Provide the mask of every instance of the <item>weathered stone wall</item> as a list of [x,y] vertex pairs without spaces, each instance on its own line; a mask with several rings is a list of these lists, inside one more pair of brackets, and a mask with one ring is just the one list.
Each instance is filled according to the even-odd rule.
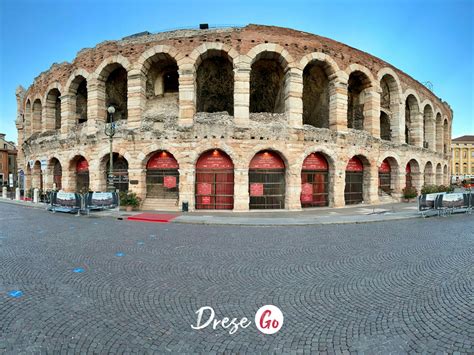
[[[145,175],[146,162],[154,151],[165,150],[174,155],[180,166],[179,200],[188,200],[193,208],[195,163],[200,154],[210,149],[221,149],[231,157],[235,166],[235,210],[248,210],[248,165],[254,154],[263,149],[276,150],[286,163],[286,208],[300,209],[301,171],[303,159],[312,152],[322,152],[330,164],[330,206],[344,206],[345,169],[349,159],[357,154],[364,163],[364,198],[366,203],[378,203],[378,168],[385,158],[389,159],[392,170],[393,197],[399,197],[405,184],[405,166],[413,159],[418,168],[413,173],[413,180],[419,189],[424,182],[431,182],[434,168],[443,167],[442,181],[447,182],[449,156],[442,150],[449,142],[452,123],[452,111],[426,88],[405,74],[379,59],[330,39],[288,29],[264,26],[250,25],[244,28],[194,31],[178,31],[102,43],[92,49],[83,49],[72,63],[56,64],[36,78],[34,83],[18,100],[19,119],[17,123],[20,147],[19,165],[26,171],[29,186],[38,184],[37,170],[28,168],[26,161],[57,158],[62,166],[64,190],[72,190],[75,186],[75,161],[82,155],[89,163],[90,184],[93,190],[105,189],[104,158],[110,149],[104,131],[107,105],[112,104],[116,107],[117,135],[114,140],[114,151],[126,159],[131,180],[139,180],[129,188],[144,197],[146,192]],[[61,93],[61,129],[51,126],[48,117],[58,117],[58,106],[43,105],[53,88]],[[164,75],[180,79],[178,92],[165,92]],[[409,120],[409,146],[405,141],[405,127]],[[46,178],[46,188],[53,186],[50,178]],[[382,110],[387,116],[380,120]]]

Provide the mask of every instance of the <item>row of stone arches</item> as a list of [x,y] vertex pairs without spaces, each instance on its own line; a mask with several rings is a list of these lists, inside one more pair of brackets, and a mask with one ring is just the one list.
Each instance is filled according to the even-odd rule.
[[[235,166],[231,157],[222,149],[210,149],[200,154],[194,166],[194,205],[196,209],[234,209],[234,187]],[[248,209],[285,209],[287,204],[288,178],[289,163],[279,151],[267,150],[258,151],[248,163]],[[47,182],[41,170],[40,162],[36,161],[31,169],[27,167],[27,176],[33,187],[62,189],[65,179],[70,190],[84,192],[90,190],[90,179],[99,179],[102,183],[94,185],[100,189],[105,189],[107,181],[108,155],[101,158],[97,171],[90,169],[88,160],[79,154],[69,161],[65,170],[57,158],[50,158],[46,170]],[[402,188],[412,186],[420,189],[422,185],[442,184],[448,172],[447,167],[427,161],[422,170],[419,161],[413,158],[403,166],[399,159],[388,155],[378,166],[378,185],[379,195],[388,195],[399,196]],[[334,187],[339,172],[336,168],[336,160],[325,152],[315,151],[307,155],[302,163],[300,173],[300,203],[302,208],[330,206],[337,192]],[[179,162],[168,150],[158,150],[147,155],[144,160],[145,168],[143,173],[145,186],[144,198],[180,201],[180,189],[183,185],[180,181],[181,172]],[[372,165],[366,156],[358,154],[348,159],[344,170],[345,179],[344,188],[344,204],[349,205],[369,201],[369,194],[375,177],[371,169]],[[126,191],[136,186],[129,178],[129,162],[124,156],[114,153],[114,184],[117,190]]]
[[[63,91],[59,83],[54,83],[47,89],[43,123],[42,99],[37,97],[33,102],[27,97],[24,114],[26,126],[31,128],[33,132],[61,127],[62,110],[66,119],[76,124],[84,122],[91,116],[99,120],[106,120],[105,108],[112,104],[116,109],[115,120],[125,119],[153,103],[175,110],[176,116],[182,117],[198,112],[226,112],[230,115],[240,116],[260,112],[295,114],[299,111],[302,116],[301,123],[320,128],[334,128],[341,124],[340,110],[341,100],[345,103],[345,126],[350,129],[363,130],[383,139],[423,147],[441,152],[448,141],[450,128],[448,119],[428,100],[421,102],[416,92],[410,89],[403,92],[397,75],[392,69],[380,69],[377,80],[368,69],[358,64],[353,64],[342,71],[332,58],[322,53],[312,53],[303,57],[298,64],[286,50],[275,44],[258,45],[246,55],[239,55],[235,50],[220,43],[209,43],[198,48],[188,56],[183,56],[174,48],[160,45],[145,52],[136,63],[130,64],[126,58],[117,56],[106,59],[92,74],[78,69],[72,74]],[[169,103],[174,100],[180,104],[174,106]],[[64,99],[65,105],[57,105]]]

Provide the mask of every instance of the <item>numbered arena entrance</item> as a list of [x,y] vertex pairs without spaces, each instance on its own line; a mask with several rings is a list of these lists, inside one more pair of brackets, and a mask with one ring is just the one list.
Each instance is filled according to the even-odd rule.
[[327,161],[323,155],[318,153],[312,153],[304,159],[301,175],[301,205],[303,208],[328,206],[329,203],[328,198],[328,185],[329,181],[328,176],[328,165]]
[[89,190],[89,167],[88,163],[86,159],[82,157],[81,157],[77,160],[76,165],[76,192],[83,193],[88,192]]
[[217,149],[203,153],[198,160],[196,164],[195,208],[199,210],[204,209],[229,210],[233,209],[234,203],[234,166],[232,161],[228,155],[222,151]]
[[349,161],[346,167],[345,190],[344,194],[345,200],[346,205],[358,204],[363,202],[363,176],[364,172],[363,165],[361,161],[358,157],[352,157]]
[[178,173],[179,166],[177,161],[171,153],[164,151],[160,151],[151,156],[147,164],[146,171],[146,197],[154,199],[173,200],[177,201],[179,197],[179,171]]
[[285,208],[285,165],[278,153],[271,151],[263,151],[256,154],[250,162],[249,173],[249,181],[250,209],[281,209]]
[[390,195],[392,194],[391,181],[391,168],[389,163],[387,159],[385,159],[380,166],[379,169],[378,173],[379,177],[379,195],[381,195],[385,194]]
[[[124,192],[128,191],[129,187],[128,164],[127,160],[121,156],[117,153],[113,153],[113,183],[115,190],[119,190],[120,192]],[[108,181],[108,174],[110,167],[110,163],[111,162],[107,161],[105,173],[105,178],[106,184]]]

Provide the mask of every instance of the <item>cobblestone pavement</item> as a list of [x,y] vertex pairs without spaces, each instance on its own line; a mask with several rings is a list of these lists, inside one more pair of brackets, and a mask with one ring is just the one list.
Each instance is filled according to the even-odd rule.
[[[474,280],[474,216],[458,216],[353,225],[294,227],[242,227],[144,223],[72,216],[0,203],[0,353],[44,352],[71,353],[216,352],[335,353],[474,352],[473,284]],[[231,335],[222,328],[193,330],[190,324],[196,324],[196,311],[203,306],[213,306],[217,318],[232,317],[253,319],[258,307],[272,303],[281,309],[285,317],[282,329],[274,335],[264,335],[257,330],[254,324]],[[9,294],[15,290],[23,291],[17,299]]]

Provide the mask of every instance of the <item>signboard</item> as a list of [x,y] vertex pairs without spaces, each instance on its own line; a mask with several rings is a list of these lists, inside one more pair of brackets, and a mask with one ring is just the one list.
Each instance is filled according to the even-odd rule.
[[211,195],[212,191],[212,187],[210,183],[198,183],[197,186],[197,194],[200,195]]
[[346,167],[346,171],[355,172],[362,172],[363,170],[363,165],[361,161],[356,157],[354,157],[350,159]]
[[328,169],[328,165],[326,159],[320,154],[316,153],[312,153],[304,160],[302,169],[305,170],[322,170],[327,171]]
[[285,164],[276,152],[267,151],[263,152],[258,152],[253,158],[250,163],[250,169],[260,169],[264,170],[281,169],[285,169]]
[[81,209],[81,196],[76,193],[69,193],[61,191],[57,192],[51,192],[51,205],[50,209],[54,211],[65,212],[75,213]]
[[13,175],[11,172],[9,175],[9,187],[13,187],[14,185]]
[[233,164],[229,157],[224,153],[218,150],[214,150],[205,153],[200,157],[196,165],[197,169],[210,169],[215,170],[224,169],[226,170],[234,168]]
[[118,205],[118,194],[115,192],[90,192],[85,195],[85,207],[88,209],[103,209],[116,208]]
[[251,183],[250,186],[250,196],[263,196],[264,192],[264,187],[262,183]]
[[147,169],[177,169],[180,167],[179,166],[176,160],[173,156],[173,155],[167,152],[163,151],[157,153],[151,157],[147,164]]
[[202,204],[207,205],[211,204],[211,197],[209,196],[202,196],[201,200],[202,202]]
[[169,189],[175,188],[177,184],[176,177],[177,176],[164,176],[163,180],[164,182],[164,186]]
[[29,164],[30,168],[33,168],[34,162],[34,160],[29,160]]
[[41,170],[44,171],[46,170],[47,166],[47,161],[46,159],[42,159],[41,161],[40,159]]

